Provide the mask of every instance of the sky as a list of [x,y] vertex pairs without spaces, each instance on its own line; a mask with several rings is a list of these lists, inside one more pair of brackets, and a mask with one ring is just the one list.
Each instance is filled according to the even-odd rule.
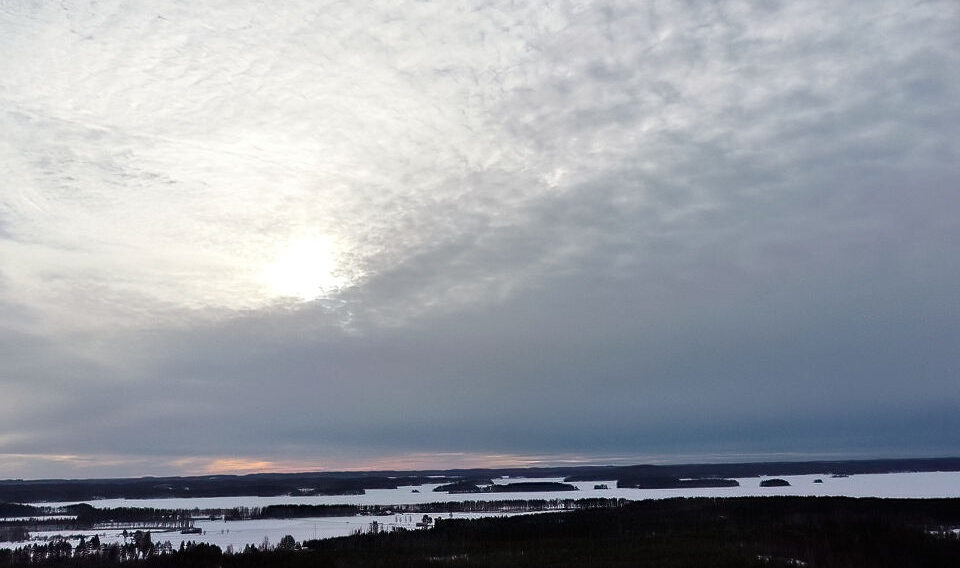
[[354,469],[960,455],[960,4],[954,1],[554,2],[337,2],[0,0],[0,478],[87,477]]

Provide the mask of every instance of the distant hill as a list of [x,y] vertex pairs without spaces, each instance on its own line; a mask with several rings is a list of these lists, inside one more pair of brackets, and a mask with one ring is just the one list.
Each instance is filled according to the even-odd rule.
[[699,464],[610,466],[601,467],[565,477],[565,481],[598,481],[618,479],[668,478],[707,479],[819,474],[847,475],[904,472],[960,471],[960,458],[926,458],[922,459],[850,460],[828,461],[762,462]]

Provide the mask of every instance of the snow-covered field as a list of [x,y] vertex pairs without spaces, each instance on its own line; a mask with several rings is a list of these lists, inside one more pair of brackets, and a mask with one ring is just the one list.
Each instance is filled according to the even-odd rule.
[[[415,529],[417,522],[421,521],[422,515],[406,514],[402,515],[333,517],[293,519],[271,519],[242,521],[202,520],[195,522],[195,526],[202,529],[204,533],[183,535],[178,531],[151,531],[152,542],[159,544],[169,540],[174,548],[178,548],[181,542],[193,541],[214,544],[225,550],[229,546],[239,553],[248,544],[260,546],[266,538],[271,546],[276,544],[286,535],[292,535],[297,542],[318,538],[332,538],[370,530],[372,523],[377,522],[378,530],[389,531],[398,528]],[[32,542],[49,540],[55,537],[64,537],[75,547],[78,543],[81,532],[88,541],[95,533],[104,545],[124,542],[123,529],[101,529],[94,531],[45,531],[31,533]],[[507,516],[494,513],[448,513],[441,515],[431,515],[436,517],[464,519],[488,516]],[[0,542],[0,548],[16,548],[30,543]],[[129,529],[128,542],[135,530]]]
[[[480,500],[488,501],[546,499],[621,498],[632,500],[657,499],[676,497],[723,497],[783,495],[912,498],[960,497],[960,472],[923,472],[917,473],[866,474],[847,477],[832,477],[828,474],[816,475],[776,476],[789,482],[787,487],[760,487],[760,482],[767,477],[739,478],[740,487],[673,489],[618,489],[614,481],[573,482],[579,491],[511,493],[452,494],[433,492],[437,484],[401,487],[393,490],[369,490],[363,495],[293,497],[289,496],[269,497],[174,498],[166,499],[108,499],[90,502],[97,507],[144,507],[174,509],[214,509],[238,507],[261,507],[274,504],[330,504],[389,505]],[[197,521],[195,525],[203,530],[202,534],[182,535],[178,532],[153,532],[154,543],[169,540],[175,548],[183,541],[205,542],[241,550],[247,544],[260,545],[266,537],[274,545],[287,533],[299,541],[348,535],[358,530],[367,530],[374,520],[386,531],[396,527],[413,528],[420,515],[389,515],[241,521]],[[122,542],[121,530],[98,530],[101,543]],[[469,518],[502,515],[497,513],[444,513],[442,517]],[[495,480],[498,484],[526,481],[563,481],[559,478],[533,479],[512,478]],[[61,533],[49,531],[31,534],[35,538],[49,538]],[[24,544],[0,542],[0,548],[12,548]],[[57,506],[72,503],[36,503],[36,505]],[[610,489],[594,489],[595,485],[605,483]]]

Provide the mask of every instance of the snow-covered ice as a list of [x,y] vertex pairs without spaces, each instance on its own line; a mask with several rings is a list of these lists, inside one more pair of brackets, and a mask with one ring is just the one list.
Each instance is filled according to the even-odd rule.
[[[710,497],[775,495],[924,498],[945,497],[960,497],[960,472],[905,472],[884,474],[865,474],[846,477],[832,477],[828,474],[777,476],[790,482],[791,486],[763,488],[758,485],[765,477],[737,478],[740,487],[712,488],[653,489],[617,488],[614,480],[570,483],[578,487],[578,491],[449,494],[432,490],[441,484],[425,484],[421,486],[403,486],[396,489],[370,489],[363,495],[302,496],[279,496],[267,497],[249,496],[193,498],[123,499],[108,499],[88,501],[97,508],[136,507],[175,509],[217,509],[239,507],[262,507],[278,504],[331,504],[376,505],[415,504],[446,502],[552,499],[617,498],[636,500],[678,497]],[[563,482],[562,478],[512,478],[494,480],[498,483],[513,483],[527,481]],[[77,502],[44,502],[34,504],[40,506],[58,506],[72,504]],[[607,484],[609,489],[593,489],[596,484]],[[815,484],[814,479],[821,479],[823,483]]]

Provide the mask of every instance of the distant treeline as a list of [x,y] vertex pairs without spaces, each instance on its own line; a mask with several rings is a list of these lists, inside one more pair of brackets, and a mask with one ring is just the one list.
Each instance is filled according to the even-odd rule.
[[361,494],[368,489],[390,489],[427,483],[447,483],[504,477],[561,477],[568,481],[598,481],[645,478],[722,478],[812,474],[856,474],[913,471],[960,471],[960,457],[923,459],[865,460],[708,464],[560,467],[556,468],[517,468],[355,472],[335,472],[280,474],[225,475],[182,477],[152,477],[129,479],[63,480],[0,480],[0,502],[82,501],[104,498],[130,498],[257,496],[347,494]]
[[578,491],[577,487],[566,483],[552,482],[522,482],[498,484],[490,484],[482,487],[475,482],[469,481],[461,481],[453,483],[437,486],[433,491],[464,494],[462,493],[499,493],[522,492],[544,492],[567,491]]
[[438,566],[496,567],[501,568],[549,566],[559,568],[591,566],[728,567],[913,568],[960,566],[960,541],[952,530],[960,525],[960,499],[917,500],[786,497],[710,499],[706,498],[654,500],[626,503],[621,507],[470,520],[439,519],[432,530],[373,532],[346,537],[297,543],[285,536],[276,546],[266,542],[235,551],[210,545],[188,543],[182,547],[153,543],[148,533],[137,532],[125,543],[105,546],[87,541],[74,548],[66,540],[0,553],[0,567],[53,566],[91,567],[122,566],[153,568],[236,568],[259,567],[400,568]]
[[0,503],[0,518],[5,517],[24,517],[37,516],[47,514],[51,514],[49,508],[38,507],[19,503]]
[[861,474],[924,471],[960,471],[960,458],[932,458],[928,459],[863,460],[825,461],[736,463],[661,465],[603,466],[567,476],[564,481],[586,481],[623,480],[650,478],[720,479],[724,478],[824,474],[852,475]]
[[445,502],[387,505],[272,505],[261,508],[229,510],[227,518],[244,519],[273,519],[359,515],[381,516],[395,514],[482,513],[513,513],[555,511],[568,511],[586,509],[620,507],[628,502],[623,499],[589,498],[585,499],[552,499],[479,501]]
[[361,495],[368,489],[394,489],[404,486],[435,482],[453,481],[453,478],[436,480],[416,476],[392,477],[357,474],[314,473],[310,474],[256,474],[244,476],[220,476],[85,480],[46,480],[36,481],[8,480],[0,481],[0,502],[83,501],[113,498],[137,499],[178,497],[182,498],[201,497],[303,495]]
[[[584,499],[559,499],[438,502],[416,504],[370,505],[283,504],[258,507],[171,509],[122,507],[118,508],[97,508],[85,503],[55,509],[30,507],[31,514],[19,516],[24,520],[0,520],[0,534],[14,535],[6,541],[21,541],[27,539],[30,531],[67,530],[83,531],[110,525],[128,525],[132,527],[174,527],[199,518],[222,518],[228,521],[317,517],[352,516],[381,516],[404,513],[507,513],[576,510],[590,508],[622,506],[626,501],[622,499],[588,498]],[[32,513],[73,515],[69,518],[45,518]],[[1,507],[16,504],[0,504]]]
[[[113,525],[126,527],[173,528],[189,525],[197,515],[197,510],[176,510],[126,507],[97,509],[87,504],[78,504],[55,509],[32,507],[30,512],[16,520],[0,518],[0,541],[18,542],[28,539],[33,531],[88,531],[98,527]],[[0,509],[15,510],[12,506],[17,504],[0,504]]]
[[705,478],[701,479],[681,479],[674,477],[624,477],[617,480],[617,488],[663,489],[700,488],[729,487],[737,487],[740,485],[738,481],[731,479]]

